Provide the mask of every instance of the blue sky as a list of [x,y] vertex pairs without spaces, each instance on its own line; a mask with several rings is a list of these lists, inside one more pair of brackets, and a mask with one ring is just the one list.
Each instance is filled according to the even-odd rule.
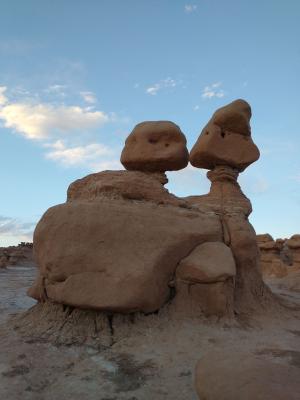
[[[261,159],[248,168],[239,178],[242,188],[253,204],[252,223],[258,233],[269,232],[275,237],[286,237],[300,231],[300,130],[299,123],[300,101],[300,2],[296,0],[226,0],[183,1],[179,0],[53,0],[49,1],[33,0],[11,0],[1,4],[0,28],[0,179],[2,187],[0,201],[0,245],[6,245],[29,239],[35,224],[46,209],[65,200],[67,187],[74,179],[105,169],[119,169],[119,156],[125,139],[136,123],[145,120],[171,120],[178,124],[187,137],[188,147],[192,147],[204,125],[217,108],[238,98],[246,99],[252,106],[252,136],[261,151]],[[169,189],[177,195],[204,194],[210,188],[204,171],[190,168],[169,175]]]

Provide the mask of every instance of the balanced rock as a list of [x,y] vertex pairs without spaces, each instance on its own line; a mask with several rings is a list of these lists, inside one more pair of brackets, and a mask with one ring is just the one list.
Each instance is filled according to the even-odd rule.
[[217,110],[213,115],[211,119],[202,131],[196,143],[192,149],[190,155],[190,161],[192,165],[199,168],[212,169],[216,166],[221,165],[227,165],[241,172],[248,166],[259,158],[259,151],[252,140],[249,122],[251,117],[251,109],[249,104],[243,100],[236,100],[228,105]]
[[[209,212],[217,213],[220,217],[222,223],[223,241],[231,250],[235,261],[236,271],[234,283],[228,279],[225,286],[219,281],[220,296],[215,296],[222,300],[224,307],[231,308],[234,301],[235,311],[248,309],[250,313],[266,300],[272,302],[272,294],[262,280],[259,258],[259,250],[257,245],[255,231],[247,218],[252,211],[251,202],[243,193],[237,181],[239,173],[259,158],[259,151],[251,139],[249,122],[251,115],[251,110],[249,104],[242,100],[237,100],[232,103],[216,111],[200,135],[190,154],[190,163],[196,167],[210,169],[206,175],[211,182],[210,192],[206,195],[196,196],[190,196],[184,199],[194,207],[204,208]],[[234,290],[234,300],[229,297]],[[262,296],[257,296],[258,291]],[[229,288],[234,285],[234,289]]]
[[127,170],[135,170],[153,172],[161,172],[179,170],[187,166],[189,157],[186,145],[186,138],[177,125],[169,121],[148,121],[137,124],[126,140],[124,148],[121,155],[121,162]]
[[[41,217],[34,234],[34,253],[40,272],[28,294],[41,302],[48,301],[84,309],[93,309],[111,313],[155,312],[167,305],[171,314],[197,317],[203,315],[234,316],[235,312],[257,310],[259,303],[270,302],[271,294],[263,283],[259,267],[259,254],[254,230],[247,218],[252,209],[249,199],[243,194],[237,181],[239,171],[232,166],[231,159],[221,158],[222,166],[214,162],[208,176],[212,183],[210,194],[181,199],[169,193],[163,186],[167,181],[164,171],[184,168],[188,160],[185,137],[177,125],[167,121],[143,122],[136,126],[126,141],[120,160],[128,171],[107,171],[94,174],[78,180],[70,185],[66,203],[52,207]],[[245,102],[239,101],[217,113],[219,123],[227,129],[236,129],[233,135],[241,137],[244,141],[252,140],[247,132],[250,115],[250,109]],[[233,140],[233,159],[239,151],[239,143]],[[245,157],[249,154],[247,146],[240,165],[246,166]],[[214,141],[208,143],[208,151],[215,152]]]

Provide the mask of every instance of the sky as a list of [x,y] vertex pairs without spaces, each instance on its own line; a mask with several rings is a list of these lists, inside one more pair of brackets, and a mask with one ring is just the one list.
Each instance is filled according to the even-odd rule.
[[[126,137],[137,123],[147,120],[170,120],[178,124],[187,137],[189,150],[193,145],[215,109],[243,97],[252,107],[252,138],[261,151],[261,158],[240,175],[239,181],[244,192],[252,201],[253,209],[250,220],[258,234],[268,232],[276,238],[287,237],[300,232],[300,26],[300,2],[296,0],[197,0],[191,2],[178,0],[11,0],[1,2],[0,27],[0,180],[1,184],[0,209],[0,246],[14,245],[21,241],[32,240],[32,233],[37,222],[48,208],[65,201],[68,184],[90,173],[111,169],[123,169],[118,160]],[[168,189],[179,196],[206,194],[209,188],[206,171],[189,167],[181,171],[169,173]]]

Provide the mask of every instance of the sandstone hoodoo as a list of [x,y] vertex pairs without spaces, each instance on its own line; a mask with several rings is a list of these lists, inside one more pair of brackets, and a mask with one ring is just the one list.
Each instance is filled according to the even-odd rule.
[[192,149],[190,155],[190,161],[193,166],[212,170],[217,166],[228,166],[233,168],[240,172],[242,171],[259,158],[259,150],[252,140],[250,127],[251,109],[248,103],[243,100],[236,100],[228,105],[217,110],[202,131],[196,143]]
[[127,170],[136,170],[150,172],[161,172],[179,170],[187,166],[189,157],[188,151],[186,147],[186,140],[185,136],[177,125],[169,121],[148,121],[137,124],[126,140],[124,148],[121,155],[121,162]]
[[284,277],[287,273],[287,266],[283,262],[281,258],[281,252],[283,248],[283,243],[279,240],[274,241],[271,235],[267,234],[257,235],[257,241],[260,252],[260,262],[262,273],[264,277]]
[[[126,141],[121,160],[127,171],[106,171],[90,175],[76,181],[70,185],[66,203],[52,207],[43,216],[37,226],[34,235],[34,253],[40,272],[28,294],[41,302],[56,303],[78,308],[114,313],[150,313],[165,309],[173,316],[196,317],[204,315],[233,316],[237,313],[257,310],[260,304],[273,298],[263,282],[259,267],[259,254],[254,230],[247,219],[251,211],[251,203],[243,194],[237,182],[238,173],[258,158],[259,153],[251,138],[249,122],[251,114],[250,106],[244,101],[239,100],[217,111],[208,125],[212,135],[221,134],[211,142],[198,140],[191,153],[192,165],[213,169],[207,174],[212,183],[210,194],[182,199],[170,194],[164,186],[167,182],[165,171],[183,169],[187,164],[186,139],[178,126],[168,121],[146,122],[137,125]],[[240,140],[246,143],[241,149]],[[232,137],[227,145],[227,135]]]
[[[237,100],[216,111],[200,135],[190,154],[190,161],[193,166],[210,170],[207,174],[208,179],[212,182],[209,194],[202,196],[191,196],[186,199],[191,204],[212,211],[219,216],[222,226],[223,242],[231,249],[236,265],[236,275],[234,281],[228,280],[226,286],[226,296],[223,295],[223,302],[231,296],[234,304],[234,311],[239,312],[249,310],[263,301],[271,300],[272,294],[262,281],[259,260],[259,251],[256,241],[256,233],[247,219],[252,210],[251,202],[243,193],[237,181],[239,173],[259,158],[259,152],[251,137],[250,121],[251,113],[250,105],[243,100]],[[224,287],[219,288],[220,293],[224,293]]]
[[32,243],[22,242],[17,246],[0,247],[0,268],[4,268],[8,266],[15,265],[21,265],[32,264],[33,260]]

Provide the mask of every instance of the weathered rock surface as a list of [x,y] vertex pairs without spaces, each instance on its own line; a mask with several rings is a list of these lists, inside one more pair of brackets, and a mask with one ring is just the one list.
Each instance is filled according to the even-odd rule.
[[127,170],[134,170],[156,172],[162,172],[175,170],[179,170],[187,166],[189,157],[186,145],[186,138],[177,125],[169,121],[148,121],[137,124],[126,140],[124,148],[121,155],[121,162]]
[[68,202],[85,200],[92,201],[97,199],[99,201],[101,198],[115,200],[119,199],[128,200],[133,200],[151,202],[158,204],[166,204],[185,207],[184,201],[169,193],[164,185],[169,181],[164,173],[146,173],[138,171],[105,171],[89,175],[72,183],[68,188],[67,197]]
[[300,363],[299,352],[291,350],[271,349],[267,349],[258,350],[254,355],[248,352],[222,351],[210,352],[200,359],[197,364],[195,376],[195,382],[198,395],[200,400],[295,400],[299,399],[300,393],[299,369]]
[[32,243],[27,243],[23,242],[18,245],[19,246],[0,247],[0,268],[4,268],[10,265],[22,264],[33,263],[33,258]]
[[228,105],[217,110],[213,115],[211,119],[202,131],[196,143],[192,149],[190,155],[190,161],[192,165],[199,168],[212,169],[219,165],[227,165],[241,172],[252,163],[259,158],[259,151],[251,138],[251,132],[249,123],[251,116],[251,109],[248,103],[243,100],[236,100]]
[[230,248],[223,243],[219,242],[207,242],[198,246],[185,258],[181,261],[176,271],[176,278],[184,282],[197,283],[208,283],[221,281],[225,281],[226,279],[234,277],[236,273],[236,268],[234,259]]
[[[221,225],[217,215],[204,213],[199,210],[190,210],[181,206],[182,201],[168,194],[162,187],[160,192],[157,188],[157,180],[153,177],[153,190],[148,186],[149,191],[152,195],[151,201],[140,201],[128,199],[128,188],[125,184],[126,195],[119,198],[112,198],[116,191],[114,186],[111,193],[105,184],[109,177],[109,173],[95,174],[71,185],[67,203],[50,208],[44,215],[37,226],[34,236],[35,256],[39,266],[40,276],[29,293],[33,297],[40,300],[46,298],[56,302],[82,308],[89,308],[108,311],[131,312],[137,311],[150,312],[158,310],[168,301],[171,291],[169,283],[174,277],[178,263],[200,244],[207,241],[222,241]],[[149,185],[150,178],[147,174],[123,171],[124,181],[127,174],[132,180],[135,175],[137,180],[143,183],[142,174]],[[111,172],[112,180],[120,174]],[[104,186],[100,183],[104,178]],[[133,189],[138,191],[138,185]]]

